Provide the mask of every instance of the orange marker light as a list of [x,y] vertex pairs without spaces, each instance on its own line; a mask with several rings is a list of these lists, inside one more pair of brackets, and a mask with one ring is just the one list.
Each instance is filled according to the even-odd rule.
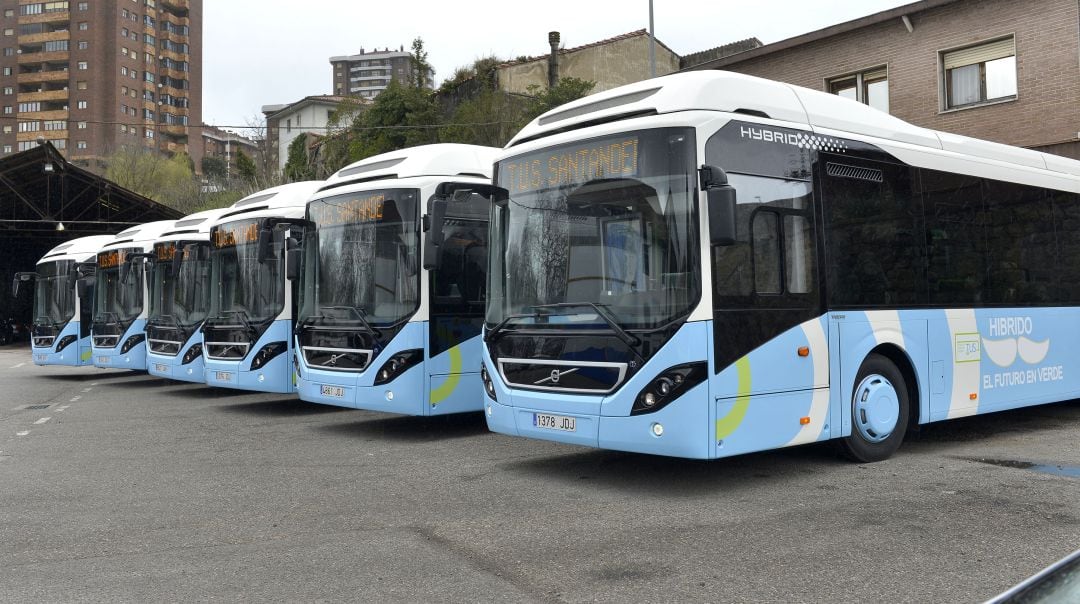
[[805,357],[809,356],[810,352],[809,348],[807,347],[801,347],[799,348],[798,349],[798,355],[801,357]]
[[969,395],[969,399],[972,400],[977,400],[978,396],[978,394],[976,393],[972,393]]
[[800,424],[803,425],[809,425],[812,418],[808,417],[802,417],[800,420]]

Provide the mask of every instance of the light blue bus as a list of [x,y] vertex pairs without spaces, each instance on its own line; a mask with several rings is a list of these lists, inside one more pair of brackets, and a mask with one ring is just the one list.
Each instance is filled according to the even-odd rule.
[[785,84],[724,72],[695,72],[659,78],[589,96],[540,116],[511,141],[496,165],[495,183],[508,192],[493,210],[490,276],[484,354],[487,422],[496,432],[588,446],[690,458],[715,458],[833,439],[856,461],[880,461],[895,452],[908,430],[930,422],[1080,397],[1080,358],[1071,347],[1080,328],[1080,161],[919,128],[854,101]]
[[491,192],[491,167],[498,149],[467,145],[437,143],[371,157],[338,171],[308,203],[301,304],[296,334],[298,386],[302,401],[419,416],[481,411],[483,400],[479,369],[486,278],[488,222]]
[[93,320],[91,328],[93,364],[100,368],[115,368],[146,371],[146,340],[145,327],[148,311],[146,302],[148,295],[148,282],[145,271],[146,261],[152,257],[154,242],[162,233],[172,228],[175,220],[152,222],[130,228],[118,234],[98,251],[95,275]]
[[254,391],[281,393],[295,393],[294,374],[291,361],[293,323],[295,318],[295,295],[298,279],[287,265],[286,244],[296,245],[299,232],[294,236],[286,229],[276,228],[302,220],[307,199],[322,185],[321,180],[283,185],[259,192],[238,201],[219,217],[210,230],[210,312],[202,327],[205,381],[208,385]]
[[205,383],[203,354],[202,324],[210,310],[210,228],[227,209],[214,209],[193,214],[179,220],[154,243],[153,262],[150,269],[149,314],[146,327],[148,354],[148,372],[152,375],[183,381]]
[[92,275],[96,253],[104,244],[113,240],[113,236],[104,235],[78,238],[53,247],[37,264],[35,272],[16,273],[13,285],[13,295],[18,296],[20,284],[35,282],[31,347],[34,363],[38,365],[64,365],[69,366],[92,365],[90,331],[93,302],[93,287],[78,287],[81,271]]

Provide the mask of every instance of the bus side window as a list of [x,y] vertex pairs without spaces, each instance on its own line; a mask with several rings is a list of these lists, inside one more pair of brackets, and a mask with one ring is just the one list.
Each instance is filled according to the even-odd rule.
[[719,297],[746,297],[754,295],[809,294],[815,290],[813,222],[811,216],[811,186],[809,182],[729,173],[729,181],[738,191],[738,203],[736,209],[736,244],[713,248],[714,294]]
[[757,294],[781,294],[781,276],[779,226],[776,213],[768,211],[760,211],[755,213],[753,220],[753,266],[755,282],[755,290]]

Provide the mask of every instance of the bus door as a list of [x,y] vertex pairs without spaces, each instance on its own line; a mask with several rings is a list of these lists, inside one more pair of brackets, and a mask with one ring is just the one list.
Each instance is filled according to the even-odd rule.
[[827,322],[823,316],[819,281],[815,209],[809,151],[796,145],[778,144],[777,140],[795,139],[803,133],[770,127],[768,137],[755,135],[762,127],[732,122],[706,144],[706,163],[723,168],[736,194],[734,243],[711,247],[713,310],[710,391],[714,404],[715,427],[714,440],[717,455],[728,455],[801,443],[829,437],[829,343]]
[[429,270],[430,317],[429,321],[427,373],[430,377],[429,403],[435,413],[448,413],[482,408],[483,394],[479,374],[482,353],[480,336],[483,323],[487,276],[487,231],[490,207],[488,195],[491,186],[454,183],[456,189],[442,198],[446,204],[445,216],[441,224],[442,242],[432,251],[438,256],[435,268]]

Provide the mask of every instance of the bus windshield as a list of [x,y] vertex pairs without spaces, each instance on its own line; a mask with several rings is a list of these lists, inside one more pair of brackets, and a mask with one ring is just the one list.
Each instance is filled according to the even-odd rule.
[[275,320],[284,309],[285,297],[284,258],[280,242],[275,243],[268,258],[260,262],[258,256],[258,237],[266,219],[246,219],[214,226],[211,233],[211,279],[212,287],[210,315],[219,318],[239,317],[244,321],[252,323],[264,323]]
[[[155,244],[155,263],[151,273],[149,311],[149,321],[163,326],[188,328],[198,325],[207,317],[210,303],[209,282],[209,261],[204,251],[200,253],[200,247],[207,246],[207,242],[197,243],[172,242]],[[177,253],[181,253],[179,272],[175,272],[173,260]]]
[[68,279],[68,272],[74,269],[76,263],[72,260],[60,260],[37,265],[38,276],[34,296],[34,323],[38,325],[46,325],[52,327],[58,327],[67,323],[75,314],[75,289]]
[[554,147],[500,161],[496,168],[496,184],[507,191],[509,199],[494,204],[488,313],[489,328],[511,318],[527,322],[552,323],[552,314],[577,324],[615,323],[612,329],[657,329],[689,313],[700,297],[699,243],[695,197],[696,183],[694,135],[692,129],[674,128],[637,131]]
[[98,255],[98,265],[95,276],[95,294],[94,323],[113,323],[126,324],[133,320],[143,311],[143,272],[140,264],[132,265],[125,282],[121,278],[121,268],[128,254],[141,253],[142,248],[128,248],[103,252]]
[[338,326],[393,325],[412,315],[419,305],[419,189],[386,189],[344,194],[309,202],[308,215],[317,230],[304,247],[306,256],[302,296],[301,321],[330,322]]

